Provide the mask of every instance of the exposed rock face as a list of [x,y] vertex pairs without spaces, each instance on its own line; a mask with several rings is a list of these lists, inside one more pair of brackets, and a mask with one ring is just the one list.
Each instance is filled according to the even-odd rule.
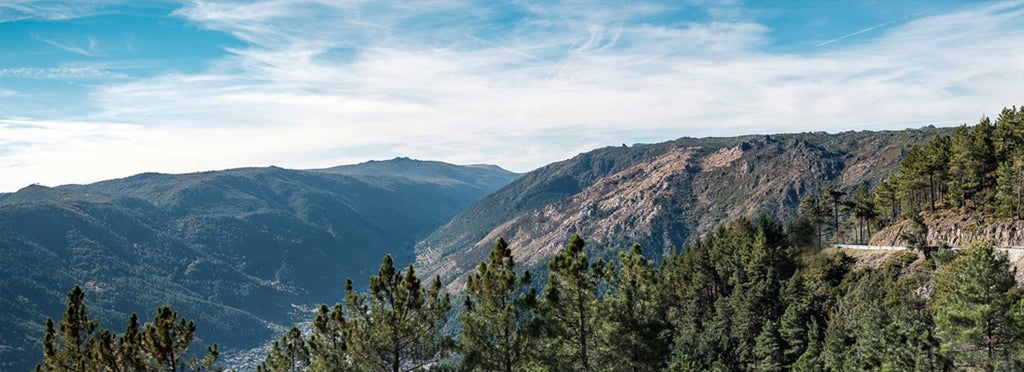
[[[672,151],[648,163],[641,163],[602,179],[570,198],[544,206],[521,215],[497,227],[461,257],[469,263],[485,258],[492,243],[502,236],[508,241],[525,243],[514,245],[514,253],[519,261],[529,265],[542,263],[559,250],[572,234],[578,232],[589,239],[589,244],[599,245],[623,239],[638,240],[653,233],[658,218],[663,214],[663,206],[658,203],[658,198],[671,197],[678,178],[691,176],[687,169],[694,169],[693,150],[688,148]],[[460,268],[455,260],[444,262],[435,274],[450,277],[459,274]]]
[[[976,241],[986,242],[997,247],[1024,247],[1024,221],[998,218],[976,214],[962,214],[947,210],[941,210],[934,213],[925,213],[923,219],[928,229],[927,244],[936,246],[945,245],[952,247],[964,247]],[[909,221],[902,221],[891,226],[884,228],[872,236],[871,245],[883,245],[902,246],[907,244],[900,236],[909,226]]]
[[926,141],[941,130],[928,129],[893,132],[848,132],[835,135],[817,133],[726,138],[684,139],[653,145],[599,149],[527,174],[469,208],[417,246],[417,262],[427,275],[440,275],[456,291],[461,289],[461,275],[484,259],[498,237],[505,237],[518,261],[535,269],[561,248],[571,234],[580,233],[587,240],[589,256],[609,257],[635,243],[640,243],[651,257],[656,257],[681,248],[724,222],[738,217],[763,214],[783,219],[795,215],[801,199],[808,194],[835,185],[847,189],[864,184],[873,185],[891,172],[910,146]]

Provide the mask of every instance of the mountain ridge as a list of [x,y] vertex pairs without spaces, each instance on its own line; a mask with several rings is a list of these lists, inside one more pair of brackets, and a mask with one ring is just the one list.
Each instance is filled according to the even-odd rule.
[[511,172],[475,167],[458,174],[462,182],[436,183],[383,173],[375,175],[346,175],[269,167],[246,168],[175,175],[148,173],[85,185],[44,186],[32,185],[0,198],[0,265],[5,281],[0,286],[2,292],[0,320],[10,326],[0,333],[0,369],[28,369],[36,362],[45,316],[60,317],[64,292],[78,283],[88,292],[90,312],[106,323],[122,323],[132,311],[145,318],[159,305],[168,304],[197,322],[200,339],[220,343],[226,357],[234,350],[247,349],[261,344],[300,317],[307,306],[342,299],[345,276],[364,277],[386,252],[393,254],[398,262],[411,261],[413,244],[474,200],[496,189],[516,175]]
[[[572,233],[583,233],[593,254],[606,258],[638,242],[655,258],[695,240],[732,216],[764,214],[779,218],[793,217],[803,195],[834,185],[847,189],[864,184],[875,184],[890,173],[910,146],[952,129],[926,127],[896,131],[851,131],[833,134],[823,132],[681,139],[635,147],[604,147],[527,173],[503,188],[473,204],[417,245],[417,265],[428,275],[440,275],[452,290],[459,290],[460,275],[478,263],[497,237],[503,236],[520,262],[539,263],[558,250]],[[637,187],[618,187],[619,182]]]

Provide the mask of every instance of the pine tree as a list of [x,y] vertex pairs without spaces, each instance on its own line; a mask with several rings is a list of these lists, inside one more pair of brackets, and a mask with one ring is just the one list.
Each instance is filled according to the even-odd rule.
[[954,207],[963,207],[980,185],[975,170],[980,167],[973,155],[972,148],[971,131],[965,124],[956,129],[956,131],[951,138],[950,155],[949,183],[947,188],[950,201]]
[[792,370],[797,371],[819,371],[824,369],[821,359],[822,345],[821,328],[814,319],[808,322],[807,345],[803,352],[792,365]]
[[638,243],[629,252],[620,252],[618,258],[621,267],[608,274],[611,290],[601,299],[599,308],[604,315],[600,330],[603,349],[598,356],[603,370],[644,371],[655,371],[664,368],[671,350],[670,329],[667,320],[667,293],[661,277],[651,261],[645,258]]
[[143,350],[151,359],[150,366],[159,370],[175,372],[180,370],[209,368],[216,359],[218,353],[216,345],[208,347],[207,353],[202,360],[188,360],[184,359],[189,352],[189,347],[195,335],[195,323],[184,318],[178,318],[178,313],[174,311],[168,306],[161,306],[157,311],[153,321],[146,324],[141,335]]
[[874,202],[875,198],[867,187],[861,186],[854,191],[849,202],[850,207],[853,216],[859,223],[857,235],[859,240],[862,244],[867,243],[870,238],[871,232],[871,225],[877,217],[876,208]]
[[598,288],[603,278],[604,262],[598,261],[592,265],[583,250],[585,242],[578,234],[574,234],[561,252],[554,255],[549,263],[549,274],[548,281],[544,288],[542,307],[543,315],[546,319],[552,348],[550,356],[553,369],[588,372],[596,369],[594,357],[599,340],[596,330],[598,318],[595,309],[598,298]]
[[968,206],[976,209],[985,205],[995,194],[990,190],[995,186],[996,172],[998,165],[993,144],[993,127],[989,118],[983,118],[972,129],[961,125],[951,139],[949,165],[950,175],[949,194],[952,204],[957,207]]
[[533,310],[536,306],[536,292],[525,290],[531,281],[529,271],[519,276],[514,269],[515,265],[511,251],[503,238],[499,238],[489,256],[487,262],[481,262],[476,271],[467,276],[465,309],[461,316],[462,329],[460,346],[464,356],[464,364],[473,370],[496,371],[517,371],[526,369],[536,348],[536,334]]
[[877,214],[885,219],[885,223],[895,223],[898,219],[900,215],[899,202],[894,184],[895,182],[893,177],[889,177],[882,181],[874,190],[875,196],[875,204],[878,209]]
[[935,322],[938,335],[942,342],[942,349],[951,355],[959,368],[994,368],[1015,354],[1023,333],[1018,318],[1020,309],[1014,306],[1020,301],[1021,297],[1005,254],[996,254],[991,246],[983,244],[974,244],[937,273],[934,282],[934,298],[931,304],[935,310]]
[[993,189],[995,185],[995,172],[998,166],[993,140],[994,127],[990,119],[985,117],[978,124],[974,126],[972,133],[972,153],[981,167],[975,170],[980,181],[980,188],[978,192],[980,196],[977,204],[984,204],[989,202],[994,196]]
[[815,226],[817,242],[817,247],[819,250],[823,248],[823,243],[821,225],[826,219],[827,217],[826,213],[822,206],[821,199],[816,195],[811,194],[804,198],[801,202],[800,207],[804,214],[805,218],[812,222]]
[[257,372],[293,372],[306,371],[310,363],[310,358],[306,343],[302,336],[301,332],[296,327],[292,327],[279,341],[273,343],[271,352],[261,364],[257,368]]
[[914,291],[923,286],[928,279],[921,276],[901,278],[906,268],[916,257],[911,256],[906,259],[890,260],[881,267],[858,272],[848,280],[849,289],[835,306],[835,319],[842,319],[842,330],[849,343],[845,351],[838,349],[834,350],[844,354],[842,368],[856,370],[911,370],[926,366],[926,370],[941,370],[945,365],[939,355],[938,343],[931,330],[931,315],[924,306],[926,300]]
[[435,277],[429,289],[422,289],[420,280],[416,276],[412,265],[403,273],[394,268],[391,256],[386,255],[377,275],[370,278],[369,293],[363,294],[355,292],[350,278],[346,284],[346,310],[350,317],[350,336],[347,343],[354,366],[357,370],[410,371],[420,369],[447,356],[452,347],[452,341],[440,333],[450,308],[449,294],[443,292],[439,278]]
[[825,329],[820,355],[818,357],[818,364],[824,367],[823,370],[840,371],[854,368],[845,368],[847,361],[849,350],[853,343],[853,341],[849,335],[851,331],[847,326],[845,321],[840,317],[833,314],[829,320]]
[[996,155],[997,161],[1002,162],[1012,157],[1014,153],[1024,146],[1024,107],[1018,108],[1015,106],[1011,108],[1004,108],[996,119],[993,131],[993,145]]
[[136,314],[132,313],[125,331],[118,340],[116,356],[118,364],[123,372],[142,372],[148,370],[148,364],[143,354],[142,336],[140,332],[140,324]]
[[669,318],[671,323],[674,341],[670,366],[672,370],[680,371],[699,370],[710,368],[708,361],[715,359],[720,351],[720,335],[710,328],[716,314],[715,303],[729,294],[728,278],[715,267],[719,260],[715,255],[715,241],[727,234],[727,227],[723,226],[706,239],[698,241],[687,248],[683,254],[668,258],[663,266],[666,286],[671,289]]
[[211,368],[219,354],[216,343],[208,348],[206,355],[201,359],[192,358],[187,361],[181,359],[188,353],[188,347],[195,333],[195,324],[182,318],[179,323],[174,323],[177,316],[167,305],[160,308],[155,319],[140,332],[138,318],[133,312],[125,332],[120,338],[108,330],[100,328],[97,321],[88,319],[83,290],[77,285],[68,295],[67,309],[58,326],[51,319],[47,320],[43,343],[44,359],[42,364],[36,366],[35,371],[58,371],[62,372],[101,371],[135,372],[140,371],[201,371]]
[[1018,149],[1011,153],[1007,159],[999,165],[997,172],[996,199],[997,211],[1003,216],[1018,219],[1024,216],[1024,151]]
[[945,192],[945,186],[949,172],[950,150],[951,141],[948,136],[940,135],[928,142],[925,146],[923,150],[925,158],[924,165],[924,172],[927,176],[929,193],[930,209],[935,212],[936,204]]
[[845,197],[846,193],[838,189],[831,187],[826,187],[823,193],[822,199],[824,203],[831,204],[833,215],[833,233],[838,237],[839,227],[839,216],[840,208],[843,204],[843,197]]
[[785,346],[783,350],[784,365],[788,366],[795,362],[806,351],[808,343],[808,325],[811,315],[810,297],[805,292],[802,275],[798,274],[788,282],[785,296],[788,304],[780,320],[778,332]]
[[899,170],[895,176],[897,183],[897,192],[909,210],[919,211],[923,209],[922,203],[935,199],[924,196],[922,191],[930,185],[927,180],[928,166],[928,158],[921,146],[913,145],[901,162]]
[[764,325],[761,332],[757,337],[754,352],[758,360],[757,370],[764,371],[781,371],[783,366],[782,342],[778,332],[778,322],[770,321]]
[[76,285],[67,295],[67,304],[65,312],[56,329],[52,319],[47,319],[46,328],[43,344],[44,357],[42,368],[48,371],[61,371],[82,372],[87,371],[91,361],[91,351],[87,344],[98,329],[98,321],[90,320],[86,312],[85,293],[81,287]]
[[343,307],[339,304],[329,311],[327,305],[323,304],[319,307],[317,315],[312,322],[313,330],[308,342],[308,346],[310,357],[310,366],[313,371],[320,372],[337,372],[349,370],[348,350],[346,338],[348,334],[348,326],[345,319]]
[[940,346],[935,330],[933,312],[927,308],[925,299],[915,293],[915,288],[921,288],[927,278],[916,277],[897,281],[896,285],[889,285],[884,305],[888,311],[890,320],[883,330],[882,344],[886,346],[885,351],[886,359],[882,364],[882,369],[893,370],[947,370],[951,368],[949,360],[941,353]]
[[95,335],[88,340],[87,345],[89,351],[90,357],[87,369],[91,371],[116,371],[120,370],[115,351],[117,338],[111,331],[104,329],[100,329]]
[[909,226],[900,234],[900,238],[904,241],[907,247],[914,250],[923,251],[927,246],[927,240],[928,228],[920,214],[914,213],[905,216]]

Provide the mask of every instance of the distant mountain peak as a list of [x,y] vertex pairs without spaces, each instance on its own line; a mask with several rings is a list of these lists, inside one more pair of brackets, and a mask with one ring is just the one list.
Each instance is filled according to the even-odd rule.
[[424,182],[451,184],[469,184],[483,186],[497,184],[506,184],[520,175],[497,166],[486,164],[464,165],[458,165],[437,161],[413,159],[406,157],[398,157],[389,160],[372,160],[357,164],[309,170],[313,172],[359,176],[396,176]]

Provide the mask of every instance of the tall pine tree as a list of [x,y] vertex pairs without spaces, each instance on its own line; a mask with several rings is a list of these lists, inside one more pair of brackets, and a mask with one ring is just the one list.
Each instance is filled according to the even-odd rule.
[[67,309],[56,328],[52,319],[47,319],[45,335],[43,341],[44,360],[42,365],[43,369],[50,371],[60,371],[85,372],[91,363],[91,351],[88,346],[88,342],[98,330],[98,321],[89,319],[86,311],[85,292],[81,287],[76,285],[67,295]]
[[991,246],[984,244],[973,244],[950,263],[942,267],[935,277],[933,305],[938,336],[941,340],[943,350],[952,356],[958,367],[992,369],[1015,355],[1018,345],[1024,335],[1019,321],[1020,309],[1017,305],[1021,298],[1020,290],[1017,286],[1005,255],[996,253]]
[[218,355],[217,344],[208,347],[206,355],[201,359],[187,359],[191,343],[195,336],[196,327],[194,322],[183,318],[179,318],[177,313],[168,306],[162,306],[157,311],[153,320],[145,325],[141,335],[143,349],[150,359],[150,367],[164,371],[183,371],[188,369],[199,370],[210,368]]
[[350,336],[348,340],[349,354],[356,369],[400,372],[417,370],[436,362],[448,355],[454,343],[440,332],[450,309],[449,295],[442,290],[440,279],[436,277],[429,288],[424,289],[416,276],[412,264],[403,272],[395,269],[391,256],[387,255],[377,274],[370,279],[369,292],[365,294],[356,293],[350,279],[346,284],[346,308],[350,318]]
[[596,309],[599,287],[603,281],[604,264],[600,260],[592,265],[583,250],[585,242],[578,234],[574,234],[561,252],[554,255],[549,263],[549,277],[544,289],[542,309],[547,325],[547,331],[549,338],[548,363],[553,370],[570,370],[587,372],[596,370],[595,357],[599,340],[597,332],[598,316]]
[[603,314],[600,331],[603,346],[598,358],[601,362],[601,370],[644,371],[654,371],[664,369],[671,351],[671,334],[667,318],[667,289],[663,282],[661,274],[649,259],[645,258],[639,245],[632,246],[630,251],[618,253],[619,267],[608,275],[610,290],[600,301],[600,309]]
[[461,316],[462,329],[461,344],[465,365],[474,370],[512,372],[526,369],[536,348],[536,325],[533,312],[537,304],[535,291],[526,289],[530,282],[529,271],[520,276],[514,271],[515,265],[511,251],[503,238],[499,238],[489,256],[487,262],[481,262],[475,273],[471,273],[467,278],[465,308]]
[[338,304],[329,310],[326,304],[321,304],[317,315],[312,322],[313,330],[308,342],[308,348],[310,356],[310,368],[316,372],[338,372],[350,370],[350,363],[348,355],[347,339],[349,332],[342,305]]

